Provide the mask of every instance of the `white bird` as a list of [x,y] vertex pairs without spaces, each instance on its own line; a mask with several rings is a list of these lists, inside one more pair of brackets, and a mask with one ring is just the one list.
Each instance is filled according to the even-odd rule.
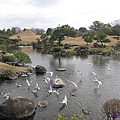
[[82,71],[81,73],[78,69],[77,71],[78,71],[81,76],[82,73]]
[[90,113],[90,112],[83,109],[82,110],[83,114],[85,115],[89,115]]
[[46,78],[48,82],[50,82],[50,78],[48,77]]
[[31,86],[30,82],[26,79],[27,85],[30,86]]
[[101,87],[99,86],[102,85],[102,82],[100,81],[98,81],[98,85],[97,88]]
[[97,82],[100,81],[96,78],[94,78],[93,81]]
[[108,65],[107,68],[108,70],[112,70]]
[[75,82],[67,80],[69,82],[70,82],[75,85],[76,88],[78,88],[78,87]]
[[32,90],[33,93],[37,93],[37,90]]
[[6,100],[10,98],[10,97],[9,93],[5,93],[4,96],[5,99],[6,97]]
[[47,78],[45,76],[44,80],[47,85],[48,83]]
[[40,90],[40,88],[38,84],[38,82],[36,82],[36,84],[35,89]]
[[39,94],[38,96],[38,91],[34,89],[34,90],[31,91],[35,94],[33,95],[36,95],[38,98]]
[[53,72],[47,72],[45,73],[50,73],[52,78],[53,75]]
[[50,84],[50,90],[49,88],[48,92],[50,95],[53,91],[51,86]]
[[59,95],[59,91],[57,90],[53,90],[53,93],[56,93],[57,97]]
[[60,103],[64,103],[63,104],[67,105],[67,97],[66,94],[62,102],[58,102]]
[[96,76],[98,75],[94,72],[92,73]]
[[22,85],[20,84],[15,83],[14,85],[17,87],[22,87]]

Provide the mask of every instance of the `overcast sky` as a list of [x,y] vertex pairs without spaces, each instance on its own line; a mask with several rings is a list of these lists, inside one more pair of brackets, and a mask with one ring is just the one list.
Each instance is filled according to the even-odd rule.
[[59,24],[63,25],[67,24],[76,29],[78,29],[81,27],[85,27],[87,28],[94,23],[92,22],[97,20],[104,23],[109,23],[120,19],[120,13],[119,15],[120,9],[120,0],[0,0],[0,29],[7,28],[17,27],[30,29],[31,28],[41,28],[45,30],[48,28],[56,28]]

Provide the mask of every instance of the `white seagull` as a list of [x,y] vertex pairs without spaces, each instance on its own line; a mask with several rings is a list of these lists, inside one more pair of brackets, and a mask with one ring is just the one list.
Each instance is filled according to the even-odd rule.
[[14,85],[17,87],[22,87],[22,85],[20,84],[15,83]]
[[100,81],[98,81],[98,85],[97,88],[101,87],[99,86],[102,85],[102,82]]
[[47,85],[48,83],[47,78],[45,76],[44,80]]
[[64,103],[63,104],[67,105],[67,97],[66,94],[62,102],[58,102],[60,103]]
[[36,84],[35,89],[40,90],[40,88],[38,84],[38,82],[36,82]]
[[30,82],[26,79],[27,85],[30,86],[31,86]]
[[9,93],[5,93],[4,96],[5,99],[6,97],[6,100],[10,98],[10,97]]
[[108,65],[107,68],[108,70],[112,70]]
[[70,82],[75,85],[76,88],[78,88],[78,87],[75,82],[67,80],[69,82]]
[[53,75],[53,72],[47,72],[45,73],[50,73],[52,78]]
[[57,97],[59,95],[59,91],[57,90],[53,90],[53,93],[56,93]]
[[48,92],[50,95],[53,91],[51,86],[50,84],[50,90],[49,88]]
[[96,76],[98,75],[94,72],[92,73]]
[[97,82],[100,81],[96,78],[94,78],[93,81]]

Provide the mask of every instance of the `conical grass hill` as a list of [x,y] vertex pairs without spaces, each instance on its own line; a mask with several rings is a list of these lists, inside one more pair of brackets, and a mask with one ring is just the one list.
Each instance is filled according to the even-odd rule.
[[37,35],[32,31],[28,29],[26,29],[26,30],[22,32],[17,34],[10,37],[10,39],[18,39],[17,35],[18,36],[20,36],[21,42],[20,40],[19,44],[30,44],[32,42],[37,42],[37,40],[35,39],[40,38],[40,35]]

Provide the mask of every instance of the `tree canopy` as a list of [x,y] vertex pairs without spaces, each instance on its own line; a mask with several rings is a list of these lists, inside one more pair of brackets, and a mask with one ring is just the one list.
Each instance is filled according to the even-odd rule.
[[18,63],[23,65],[21,66],[23,66],[28,63],[31,63],[32,62],[29,56],[25,53],[20,51],[19,53],[18,51],[15,55],[17,64]]
[[59,47],[61,45],[61,41],[65,39],[65,36],[70,37],[75,37],[77,33],[76,32],[73,27],[71,27],[68,25],[64,25],[62,26],[57,28],[53,33],[50,39],[53,40],[57,40],[59,43]]
[[112,41],[106,38],[108,36],[103,32],[101,32],[97,34],[94,38],[96,40],[98,41],[96,42],[100,42],[103,47],[103,43],[111,42]]

